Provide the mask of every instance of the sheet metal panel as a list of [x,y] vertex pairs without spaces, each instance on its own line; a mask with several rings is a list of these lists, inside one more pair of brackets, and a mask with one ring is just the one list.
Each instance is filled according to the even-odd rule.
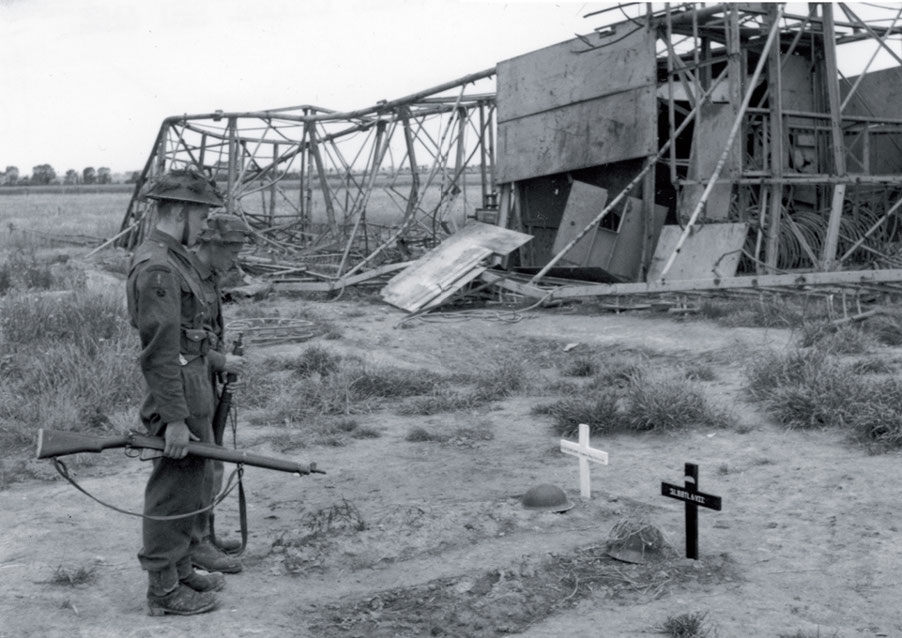
[[[860,115],[893,118],[902,118],[902,67],[894,67],[887,69],[873,72],[866,75],[856,92],[844,111],[844,115]],[[902,133],[880,133],[878,129],[869,136],[867,157],[869,170],[867,174],[892,174],[902,172]],[[841,95],[844,100],[849,89],[857,78],[849,78],[849,84],[840,83]],[[850,173],[864,172],[855,161],[846,161]],[[857,134],[847,134],[845,139],[847,152]],[[863,143],[860,139],[855,145],[854,156],[861,156]]]
[[480,263],[492,254],[506,255],[531,239],[530,235],[478,222],[471,222],[457,233],[450,236],[415,262],[393,277],[381,291],[381,296],[387,303],[411,312],[444,300],[461,287],[486,270]]
[[641,29],[625,36],[618,32],[605,37],[594,34],[587,36],[590,43],[601,47],[590,50],[586,42],[576,38],[500,62],[497,66],[497,121],[503,122],[600,97],[655,84],[655,37],[653,31]]
[[657,108],[654,87],[648,86],[640,89],[570,105],[498,125],[498,181],[502,183],[515,181],[652,155],[656,152]]
[[[552,250],[554,254],[558,253],[586,227],[604,208],[608,195],[607,190],[581,181],[574,181],[570,190],[565,209],[557,232]],[[561,261],[572,265],[583,266],[591,250],[595,233],[590,231],[579,242],[575,244]],[[602,267],[606,264],[594,264]]]
[[[689,179],[705,179],[713,174],[725,147],[731,129],[734,123],[734,115],[730,105],[722,104],[709,104],[702,107],[700,120],[695,129],[693,145],[690,153]],[[705,215],[708,220],[725,220],[729,217],[732,189],[731,184],[718,184],[712,189],[706,202]],[[706,187],[700,184],[690,185],[681,188],[679,210],[683,218],[688,218],[696,207]],[[734,145],[723,170],[722,176],[726,177],[736,173],[739,167],[738,143]]]
[[[740,256],[740,251],[745,241],[748,230],[748,223],[723,223],[697,226],[686,240],[667,274],[667,281],[722,278],[735,276]],[[650,265],[647,281],[652,282],[659,279],[664,266],[675,248],[683,231],[680,226],[668,225],[662,228],[654,256]]]
[[656,153],[657,117],[655,36],[653,32],[639,29],[632,33],[619,33],[603,38],[596,33],[589,36],[590,43],[599,47],[592,49],[580,39],[571,40],[497,64],[498,146],[498,182],[505,183],[647,156]]

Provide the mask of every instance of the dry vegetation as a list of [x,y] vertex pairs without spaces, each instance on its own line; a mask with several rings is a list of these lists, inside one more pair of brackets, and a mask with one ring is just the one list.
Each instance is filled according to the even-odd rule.
[[[480,368],[443,373],[379,365],[354,356],[344,356],[317,342],[296,357],[255,360],[246,381],[252,424],[283,424],[293,446],[379,436],[377,431],[359,426],[352,416],[388,409],[400,415],[428,415],[471,409],[513,396],[532,394],[548,383],[540,370],[555,369],[561,379],[552,384],[558,398],[535,406],[534,413],[549,416],[554,433],[573,437],[578,423],[589,423],[593,433],[670,431],[687,428],[731,426],[732,414],[706,397],[705,385],[717,377],[712,368],[702,362],[683,362],[663,366],[646,352],[601,350],[561,358],[554,343],[532,342]],[[29,443],[36,428],[108,430],[126,422],[140,397],[141,382],[134,363],[136,345],[117,291],[99,292],[85,287],[85,264],[77,261],[78,248],[60,249],[40,233],[94,230],[103,236],[115,232],[115,220],[128,195],[88,195],[67,198],[66,211],[53,195],[3,197],[0,220],[8,226],[0,262],[0,296],[2,300],[0,369],[4,382],[0,391],[0,437],[7,450]],[[747,369],[748,398],[761,402],[779,422],[790,428],[842,427],[855,439],[884,449],[902,446],[902,385],[894,376],[894,361],[849,358],[871,352],[880,345],[902,342],[902,329],[896,317],[884,313],[871,322],[837,327],[823,320],[823,308],[814,303],[766,298],[752,301],[707,300],[701,303],[699,317],[730,326],[790,327],[798,331],[797,347],[785,352],[762,351]],[[235,317],[262,312],[258,306],[239,306],[231,311]],[[320,334],[340,340],[340,331],[321,322]],[[301,423],[316,425],[305,429],[307,440],[290,431]],[[317,317],[299,310],[298,317],[317,325]]]
[[[364,416],[376,413],[417,416],[492,408],[492,403],[515,397],[537,397],[533,413],[548,419],[549,435],[575,437],[578,423],[589,423],[592,433],[664,433],[688,429],[738,427],[730,411],[708,392],[718,373],[704,360],[676,360],[646,351],[596,347],[564,355],[559,340],[526,340],[481,366],[441,371],[376,363],[329,346],[343,337],[341,331],[309,310],[296,315],[311,322],[325,339],[314,341],[297,354],[254,358],[243,382],[244,413],[248,426],[279,426],[279,432],[266,435],[277,451],[320,445],[341,446],[381,436],[379,429],[365,424]],[[88,232],[104,236],[115,234],[123,201],[74,197],[72,209],[46,203],[38,196],[14,202],[0,197],[0,222],[5,230],[0,240],[0,399],[0,488],[29,476],[24,464],[38,427],[106,432],[130,429],[143,387],[136,365],[137,341],[128,323],[119,290],[99,291],[84,284],[86,264],[77,259],[80,249],[58,247],[41,233]],[[879,451],[902,448],[902,384],[896,376],[898,362],[873,355],[884,345],[902,345],[902,325],[895,314],[881,314],[870,321],[838,327],[823,321],[824,312],[813,303],[761,299],[753,301],[705,301],[697,317],[726,325],[790,328],[796,332],[795,346],[783,351],[762,350],[748,363],[744,382],[748,400],[761,404],[785,428],[831,428],[847,433],[850,440]],[[378,606],[383,620],[417,607],[417,629],[428,632],[436,618],[456,628],[480,621],[480,588],[505,596],[524,609],[511,631],[592,593],[594,587],[651,589],[658,585],[653,568],[636,570],[624,581],[597,567],[610,559],[590,551],[579,558],[563,557],[524,569],[509,591],[498,592],[505,575],[490,571],[465,590],[460,580],[430,582],[414,591],[382,593]],[[325,551],[327,532],[352,533],[368,526],[350,502],[309,514],[306,533],[273,543],[288,573],[306,568],[311,547]],[[490,427],[444,429],[418,426],[408,430],[407,442],[473,444],[493,437]],[[370,608],[357,600],[323,612],[340,627],[379,636]],[[674,638],[709,637],[712,625],[705,614],[693,612],[667,618],[655,629]],[[74,586],[93,580],[94,568],[59,568],[52,579],[55,584]],[[234,305],[227,311],[234,317],[266,314],[266,305]],[[563,587],[546,593],[541,586],[553,580]],[[785,638],[810,637],[800,631]]]

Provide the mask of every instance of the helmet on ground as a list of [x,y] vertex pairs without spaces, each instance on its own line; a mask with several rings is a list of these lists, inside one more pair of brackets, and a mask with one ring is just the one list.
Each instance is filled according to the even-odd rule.
[[526,509],[555,512],[563,512],[572,508],[575,505],[569,501],[564,491],[560,488],[554,485],[548,484],[542,484],[529,489],[524,495],[521,502]]
[[160,201],[164,200],[177,201],[200,204],[216,207],[224,206],[224,200],[213,182],[194,167],[186,169],[173,169],[161,176],[151,184],[144,194],[146,198]]
[[197,241],[203,243],[208,242],[242,244],[251,239],[253,235],[249,225],[241,218],[235,215],[222,213],[210,216],[207,220],[207,228],[203,229]]

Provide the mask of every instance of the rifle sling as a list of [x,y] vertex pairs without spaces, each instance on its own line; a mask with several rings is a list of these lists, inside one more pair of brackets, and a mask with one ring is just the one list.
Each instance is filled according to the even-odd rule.
[[[245,490],[242,479],[243,469],[238,475],[237,485],[239,492],[238,502],[241,542],[240,548],[227,553],[234,555],[239,555],[243,554],[246,548],[248,536],[248,531]],[[218,545],[216,539],[215,522],[215,518],[212,514],[209,521],[210,535],[214,545]]]
[[[243,471],[243,466],[239,464],[230,474],[225,488],[213,501],[209,506],[187,513],[164,516],[154,516],[125,510],[103,501],[90,493],[72,478],[65,464],[57,457],[53,457],[52,460],[55,468],[60,475],[79,491],[98,503],[117,512],[128,515],[150,520],[161,521],[177,520],[193,516],[211,510],[223,500],[235,487],[234,481],[236,474]],[[243,495],[243,485],[239,493]],[[242,537],[247,537],[245,531]]]
[[[221,390],[214,417],[214,440],[219,445],[223,445],[225,426],[227,422],[231,425],[233,449],[236,447],[237,426],[235,410],[231,402],[232,396],[229,390],[230,383],[228,379]],[[248,534],[246,503],[246,497],[243,482],[243,468],[238,474],[238,481],[239,497],[238,501],[241,543],[240,547],[230,554],[242,555],[246,549]],[[215,517],[211,515],[209,520],[210,536],[216,546]]]

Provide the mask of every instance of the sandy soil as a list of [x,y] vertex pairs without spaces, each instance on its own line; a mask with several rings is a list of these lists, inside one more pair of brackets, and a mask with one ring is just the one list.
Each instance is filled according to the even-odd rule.
[[[240,443],[253,451],[317,462],[329,474],[302,478],[251,468],[246,471],[251,536],[243,573],[229,577],[218,612],[190,618],[148,617],[144,611],[145,578],[136,561],[140,522],[97,505],[60,480],[28,480],[0,492],[4,528],[0,543],[0,636],[272,636],[433,636],[617,637],[654,635],[668,617],[698,612],[716,637],[775,636],[902,636],[902,555],[896,510],[902,499],[899,453],[870,455],[834,432],[788,432],[768,422],[759,409],[743,400],[742,366],[756,349],[785,347],[792,336],[782,330],[726,329],[704,321],[681,322],[662,315],[573,313],[565,309],[533,311],[514,324],[478,318],[462,322],[414,323],[407,329],[396,328],[403,312],[375,302],[340,300],[332,303],[299,301],[342,328],[344,337],[322,345],[392,363],[440,370],[483,361],[542,339],[579,344],[571,353],[598,343],[668,356],[652,360],[665,367],[698,360],[715,369],[716,380],[703,383],[711,398],[731,407],[740,427],[690,430],[684,434],[596,437],[592,445],[610,453],[610,465],[592,467],[592,499],[580,498],[576,459],[562,454],[547,417],[531,414],[531,408],[551,396],[519,396],[472,412],[401,418],[389,408],[360,419],[381,432],[379,438],[356,440],[345,446],[283,450],[272,447],[278,426],[240,426]],[[659,563],[638,566],[610,559],[603,550],[612,527],[625,517],[643,516],[663,530],[677,554]],[[94,464],[79,468],[79,480],[98,497],[138,510],[148,467],[110,451]],[[700,510],[700,561],[683,559],[683,504],[660,496],[660,481],[681,483],[684,462],[699,463],[701,489],[723,497],[723,511]],[[562,486],[577,506],[563,515],[524,510],[519,497],[540,482]],[[413,426],[446,431],[462,427],[487,434],[439,442],[405,441]],[[52,584],[55,572],[93,568],[94,582],[76,586]],[[235,500],[230,498],[219,516],[220,527],[235,529]],[[312,526],[323,525],[329,512],[329,533],[311,536]],[[308,344],[269,346],[282,353]]]

